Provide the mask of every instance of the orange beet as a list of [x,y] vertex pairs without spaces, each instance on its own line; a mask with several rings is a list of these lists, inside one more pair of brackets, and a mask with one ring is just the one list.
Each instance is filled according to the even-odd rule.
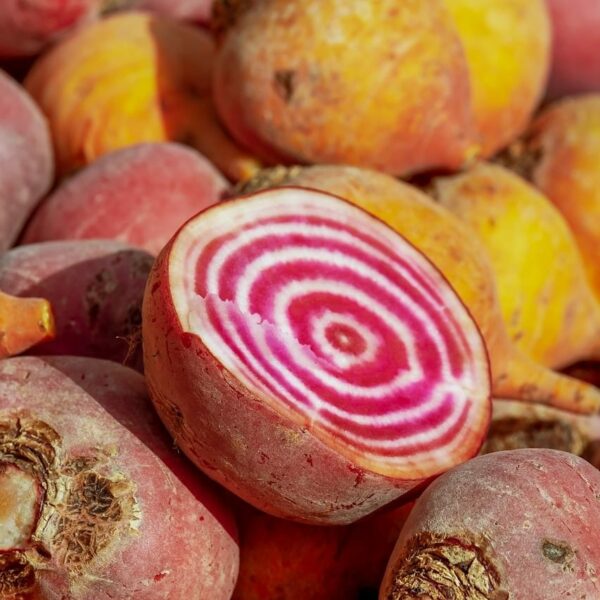
[[36,298],[23,298],[15,297],[0,291],[0,358],[17,354],[40,342],[52,339],[55,334],[54,320],[50,304],[47,300]]
[[440,2],[433,0],[384,0],[374,3],[370,0],[356,0],[350,4],[332,0],[309,2],[302,0],[265,0],[245,2],[217,2],[226,29],[219,52],[215,74],[215,99],[220,115],[235,138],[266,160],[273,162],[345,163],[376,168],[394,174],[404,174],[433,167],[458,168],[478,150],[473,134],[467,65],[452,20]]
[[49,119],[56,149],[59,172],[64,175],[87,164],[109,151],[146,141],[178,141],[195,147],[231,179],[244,179],[256,169],[256,161],[232,142],[217,121],[211,98],[212,67],[215,53],[213,41],[207,32],[177,21],[139,12],[124,12],[90,25],[58,44],[35,63],[25,83]]
[[245,506],[238,513],[240,532],[240,572],[232,600],[358,600],[360,594],[376,591],[380,584],[386,565],[402,526],[412,507],[412,503],[373,515],[349,526],[325,527],[305,525],[279,519]]

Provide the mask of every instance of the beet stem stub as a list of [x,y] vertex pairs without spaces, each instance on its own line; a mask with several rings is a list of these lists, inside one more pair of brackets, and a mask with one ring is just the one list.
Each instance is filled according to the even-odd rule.
[[430,262],[403,238],[369,214],[336,197],[308,190],[282,187],[219,204],[189,221],[174,240],[169,260],[169,283],[176,312],[184,331],[197,335],[214,358],[254,397],[293,422],[302,425],[327,446],[363,469],[392,478],[415,481],[444,471],[478,452],[489,418],[489,370],[486,352],[478,328],[450,286]]

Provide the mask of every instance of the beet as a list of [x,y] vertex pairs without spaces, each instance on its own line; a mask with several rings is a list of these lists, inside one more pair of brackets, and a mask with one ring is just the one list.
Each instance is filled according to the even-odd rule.
[[153,401],[177,443],[200,468],[251,504],[274,515],[307,522],[340,523],[353,522],[418,485],[422,481],[474,456],[482,442],[490,415],[488,359],[479,331],[457,296],[434,266],[405,240],[374,217],[347,202],[321,192],[282,187],[220,203],[189,221],[160,253],[149,278],[143,308],[144,365]]
[[0,69],[0,157],[3,167],[0,171],[0,252],[10,248],[17,238],[28,217],[38,202],[51,186],[54,174],[54,161],[49,128],[41,111],[22,87]]
[[142,300],[147,277],[154,260],[148,253],[112,240],[50,241],[18,247],[0,256],[0,290],[20,297],[37,296],[50,300],[54,314],[56,327],[56,336],[54,340],[31,350],[43,354],[68,354],[103,358],[126,363],[130,366],[141,369],[140,328]]
[[0,522],[0,594],[4,598],[26,598],[82,600],[181,600],[230,599],[238,569],[238,549],[233,517],[210,482],[200,477],[188,463],[175,454],[165,432],[150,406],[142,375],[117,364],[96,359],[71,357],[20,357],[0,361],[0,503],[3,512]]
[[561,451],[541,449],[524,449],[492,453],[474,459],[439,477],[417,501],[402,531],[389,563],[380,593],[380,600],[389,600],[465,598],[476,600],[561,600],[565,598],[596,598],[599,592],[595,574],[600,570],[600,549],[597,543],[600,527],[597,517],[600,500],[600,472],[579,457]]
[[115,239],[144,249],[156,255],[180,226],[197,212],[218,201],[229,185],[213,165],[198,152],[174,143],[147,143],[112,152],[98,159],[63,183],[43,202],[28,225],[23,238],[24,243],[64,239],[89,239],[98,238]]

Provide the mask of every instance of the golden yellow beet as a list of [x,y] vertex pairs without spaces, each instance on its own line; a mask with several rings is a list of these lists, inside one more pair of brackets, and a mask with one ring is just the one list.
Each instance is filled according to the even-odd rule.
[[600,355],[600,309],[587,281],[575,240],[565,221],[548,199],[517,175],[502,167],[482,163],[465,173],[435,180],[436,195],[440,202],[467,223],[484,243],[494,269],[503,316],[512,340],[537,361],[552,367],[561,367],[582,359]]
[[509,159],[515,169],[519,170],[550,199],[566,220],[574,235],[583,259],[586,272],[597,299],[600,299],[600,94],[588,94],[563,100],[547,107],[532,124],[522,140],[511,148]]
[[443,0],[453,18],[466,54],[473,97],[473,109],[484,156],[490,156],[513,140],[525,129],[533,112],[544,93],[550,62],[551,27],[545,0]]

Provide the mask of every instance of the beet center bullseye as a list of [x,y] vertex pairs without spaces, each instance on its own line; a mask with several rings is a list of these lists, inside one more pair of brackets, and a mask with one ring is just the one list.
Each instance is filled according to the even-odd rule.
[[[237,470],[234,458],[244,445],[248,452],[243,461],[252,460],[257,423],[245,434],[232,423],[249,410],[252,421],[258,409],[270,413],[260,418],[262,428],[273,418],[281,427],[303,432],[294,453],[307,443],[347,470],[359,468],[399,495],[402,487],[445,470],[476,452],[489,419],[489,374],[486,354],[477,327],[451,288],[429,261],[395,232],[361,210],[337,198],[312,191],[283,188],[220,204],[189,221],[162,252],[150,280],[145,302],[146,371],[157,407],[183,449],[208,473],[264,509],[264,504],[221,472]],[[209,419],[209,412],[230,404],[232,432]],[[159,344],[171,358],[168,366],[155,359]],[[221,443],[229,448],[214,462],[213,449]],[[249,488],[269,486],[259,477]],[[292,516],[305,518],[304,510],[296,507]],[[308,501],[318,490],[303,491]]]

